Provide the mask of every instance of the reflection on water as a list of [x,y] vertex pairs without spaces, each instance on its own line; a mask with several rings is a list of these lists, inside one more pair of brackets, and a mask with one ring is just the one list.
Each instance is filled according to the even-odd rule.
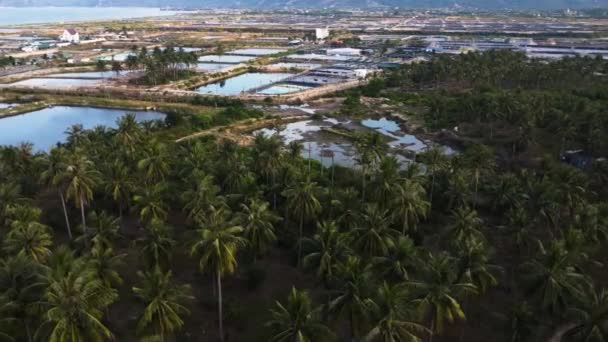
[[398,147],[402,147],[416,152],[420,152],[426,149],[427,145],[416,137],[415,136],[403,133],[396,121],[386,119],[385,117],[378,120],[372,119],[367,119],[362,121],[361,124],[366,127],[371,128],[383,135],[392,139],[389,143],[389,146],[394,148]]
[[197,60],[200,62],[210,62],[223,63],[236,64],[241,63],[255,59],[255,57],[247,56],[225,55],[205,55],[207,56],[202,56]]
[[[363,120],[360,125],[349,120],[341,120],[333,118],[328,118],[321,120],[308,120],[291,123],[275,128],[264,128],[253,133],[269,135],[278,134],[286,144],[295,141],[301,143],[303,147],[302,156],[320,161],[326,168],[333,164],[348,167],[356,167],[356,151],[352,141],[339,135],[323,131],[324,128],[329,128],[340,124],[356,131],[372,129],[389,138],[389,154],[393,156],[405,166],[412,161],[405,155],[410,155],[412,151],[416,153],[424,152],[431,143],[423,141],[412,135],[405,134],[395,121],[384,118],[376,120],[372,119]],[[445,154],[454,154],[454,150],[446,146],[442,146]]]
[[116,71],[102,71],[80,72],[73,72],[53,74],[42,76],[45,78],[72,78],[95,79],[102,79],[111,78],[123,76],[133,71],[123,70],[125,71],[114,72]]
[[258,94],[269,95],[276,95],[287,94],[304,90],[310,89],[312,87],[298,85],[288,84],[287,83],[283,84],[280,83],[264,89],[257,92]]
[[39,87],[43,88],[66,87],[82,87],[100,85],[103,81],[100,79],[85,79],[63,78],[32,78],[12,83],[10,85],[22,86]]
[[210,84],[197,88],[196,91],[207,94],[224,95],[236,95],[250,90],[259,87],[271,84],[287,78],[293,74],[287,73],[259,73],[254,72],[243,74]]
[[196,68],[200,70],[207,71],[220,71],[227,68],[234,66],[234,64],[220,63],[197,63]]
[[280,49],[260,48],[252,48],[248,49],[243,49],[235,50],[228,52],[229,54],[236,55],[244,55],[259,56],[263,56],[286,52],[288,50],[284,49]]
[[159,112],[122,110],[85,107],[78,107],[56,106],[20,115],[0,119],[0,145],[17,145],[22,142],[32,142],[36,151],[47,151],[58,142],[65,141],[66,136],[65,131],[74,124],[81,124],[86,129],[91,129],[99,125],[116,128],[116,120],[126,113],[134,113],[138,122],[164,119],[165,115]]

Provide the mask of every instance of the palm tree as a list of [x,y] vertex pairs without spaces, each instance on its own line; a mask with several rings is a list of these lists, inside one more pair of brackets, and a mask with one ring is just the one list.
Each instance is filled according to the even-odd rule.
[[393,156],[385,156],[380,162],[378,170],[372,177],[371,185],[374,190],[375,197],[379,204],[383,206],[386,209],[390,201],[399,191],[399,184],[401,180],[401,177],[399,173],[399,168],[400,166],[398,160]]
[[13,326],[16,321],[16,319],[13,314],[17,304],[13,302],[6,296],[0,296],[0,327],[2,327],[2,330],[0,330],[0,341],[7,342],[12,342],[16,341],[15,337],[10,335],[12,334],[4,331]]
[[238,219],[244,230],[244,237],[248,240],[248,245],[252,252],[255,261],[258,255],[263,254],[276,239],[273,224],[279,220],[279,217],[272,212],[269,208],[269,203],[256,199],[251,199],[248,204],[241,204],[242,211],[238,214]]
[[361,222],[349,233],[353,248],[361,253],[361,255],[368,257],[382,256],[387,254],[389,249],[393,247],[399,232],[390,227],[390,221],[387,210],[382,210],[374,204],[368,204],[365,209]]
[[453,221],[455,222],[448,232],[448,237],[450,241],[459,244],[463,244],[473,239],[484,240],[484,237],[482,232],[478,230],[482,222],[478,216],[476,211],[466,207],[460,207],[454,211],[453,210],[452,217]]
[[217,205],[220,202],[219,193],[221,189],[215,183],[213,176],[204,174],[201,172],[196,172],[192,174],[195,179],[195,184],[183,193],[182,198],[184,202],[184,210],[188,212],[188,217],[192,219],[199,215],[207,212],[211,206]]
[[149,267],[153,267],[157,266],[164,267],[169,266],[172,254],[172,249],[176,242],[173,238],[173,232],[171,227],[167,225],[162,221],[157,219],[153,219],[145,226],[145,233],[143,237],[136,240],[136,245],[141,245],[141,250],[144,260]]
[[117,296],[116,292],[105,287],[101,280],[90,276],[90,273],[83,273],[69,272],[59,279],[51,279],[45,297],[45,304],[48,308],[44,315],[44,321],[36,333],[37,340],[44,338],[50,341],[70,341],[77,342],[102,341],[114,338],[113,334],[101,321],[103,310],[115,300]]
[[199,255],[199,267],[201,271],[209,270],[215,277],[217,283],[218,297],[218,314],[220,341],[224,340],[222,304],[222,292],[221,277],[225,274],[232,274],[235,270],[237,263],[236,256],[240,248],[246,245],[246,240],[240,236],[243,232],[243,228],[237,225],[234,225],[228,217],[229,213],[224,208],[216,209],[212,207],[209,213],[201,223],[201,228],[197,230],[195,239],[190,251],[191,256]]
[[385,281],[379,289],[375,300],[369,302],[371,314],[375,325],[361,341],[368,342],[378,341],[385,342],[398,342],[402,341],[413,342],[418,342],[423,340],[419,337],[424,333],[430,332],[427,328],[417,322],[417,310],[411,297],[404,285],[390,285]]
[[143,157],[137,164],[139,170],[143,172],[145,183],[149,185],[152,184],[156,184],[165,180],[170,171],[170,166],[169,168],[171,153],[169,146],[156,140],[152,140],[149,144],[146,144],[147,148],[143,153]]
[[299,218],[298,255],[298,267],[301,267],[302,249],[301,242],[303,235],[303,227],[305,218],[312,219],[321,211],[321,206],[317,196],[320,190],[316,183],[307,178],[306,180],[292,184],[290,187],[283,192],[283,196],[287,198],[287,206],[293,215]]
[[165,203],[164,195],[166,194],[168,187],[167,183],[162,182],[154,185],[142,187],[133,198],[135,203],[133,210],[137,212],[142,223],[147,223],[154,219],[162,221],[166,220],[168,209],[166,201]]
[[80,208],[83,228],[85,235],[88,235],[85,214],[85,206],[93,199],[93,190],[98,183],[100,178],[97,170],[96,170],[92,161],[85,157],[83,152],[77,149],[76,151],[69,156],[64,176],[67,181],[66,196],[68,200],[72,198],[75,203],[77,208]]
[[335,221],[318,223],[317,232],[312,239],[305,239],[305,242],[311,245],[311,252],[303,258],[303,263],[305,267],[315,267],[317,277],[323,280],[327,287],[329,281],[334,274],[334,270],[338,262],[346,256],[348,249],[346,242],[346,235],[339,232]]
[[138,123],[135,115],[130,113],[123,116],[117,120],[117,126],[115,138],[117,142],[119,147],[126,149],[128,154],[133,154],[135,151],[137,145],[141,142],[142,138],[142,133],[141,128]]
[[371,266],[358,257],[354,256],[349,256],[343,263],[339,263],[336,268],[337,282],[338,284],[335,291],[336,296],[332,299],[328,305],[327,310],[329,314],[337,318],[344,317],[348,319],[350,326],[351,339],[357,338],[365,328],[368,322],[369,315],[369,301],[372,294],[371,288],[373,288]]
[[543,247],[538,257],[523,263],[521,267],[523,278],[529,293],[537,298],[541,308],[550,310],[552,312],[562,312],[566,307],[570,299],[584,296],[580,287],[588,282],[587,277],[580,272],[571,255],[566,248],[563,241],[553,241],[546,252]]
[[402,234],[404,235],[410,231],[415,231],[416,227],[420,220],[426,218],[430,208],[430,203],[424,199],[425,191],[421,184],[417,183],[416,181],[407,179],[399,186],[394,186],[396,190],[396,194],[392,198],[392,208],[395,219],[402,220]]
[[410,238],[406,236],[400,236],[398,239],[396,244],[390,248],[387,255],[375,257],[373,260],[374,264],[380,269],[383,278],[396,281],[404,281],[409,280],[410,271],[420,265],[420,259],[418,249]]
[[495,165],[494,154],[492,150],[487,145],[476,144],[467,150],[465,154],[465,158],[473,171],[474,183],[474,189],[475,201],[477,198],[478,193],[479,181],[480,177],[486,174],[490,174],[494,171]]
[[117,270],[123,264],[124,254],[114,254],[113,248],[106,248],[98,246],[94,246],[91,254],[88,258],[88,264],[92,271],[96,276],[108,289],[122,284],[123,280]]
[[459,245],[457,266],[458,270],[458,278],[461,283],[470,283],[476,286],[480,295],[486,293],[487,289],[498,284],[498,280],[494,274],[500,271],[500,267],[489,263],[490,254],[484,241],[477,239],[472,239],[466,241]]
[[442,148],[438,147],[433,147],[426,151],[423,155],[423,160],[431,177],[431,182],[430,197],[429,202],[432,209],[434,191],[435,189],[436,175],[441,171],[447,166],[447,159],[443,152]]
[[137,330],[141,332],[149,326],[153,326],[156,334],[161,342],[165,340],[166,335],[178,330],[182,327],[184,323],[182,317],[189,314],[189,310],[182,304],[195,298],[190,295],[192,289],[187,285],[179,285],[174,283],[172,279],[172,271],[163,272],[157,265],[151,271],[137,273],[141,280],[141,287],[133,287],[133,291],[137,297],[145,303],[146,307],[138,323]]
[[62,148],[53,148],[50,152],[46,160],[46,168],[42,173],[40,178],[43,184],[50,188],[56,188],[61,201],[68,234],[70,240],[72,239],[72,235],[70,223],[67,211],[66,203],[64,195],[65,187],[63,176],[65,172],[65,164],[66,150]]
[[110,195],[118,206],[119,212],[119,217],[122,218],[123,210],[128,204],[135,185],[130,176],[128,167],[123,163],[119,161],[113,161],[106,169],[104,173],[105,177],[104,186],[105,193]]
[[104,249],[110,248],[119,235],[118,231],[120,223],[118,218],[112,216],[103,211],[99,213],[96,211],[92,211],[88,216],[88,222],[91,230],[89,235],[83,235],[77,238],[76,241],[80,242],[84,241],[84,246],[88,245],[88,239],[93,242],[94,246]]
[[430,254],[426,265],[424,281],[407,282],[411,286],[420,291],[421,297],[417,301],[421,310],[430,314],[431,341],[434,334],[441,334],[444,328],[445,322],[451,323],[457,320],[465,320],[466,316],[458,300],[458,295],[469,293],[475,293],[477,289],[472,283],[459,283],[456,275],[453,258],[444,252],[437,254]]
[[319,320],[317,311],[313,309],[311,300],[307,292],[298,290],[293,286],[288,296],[286,305],[277,301],[274,308],[271,311],[272,319],[265,324],[275,332],[270,341],[275,342],[306,342],[321,341],[325,338],[332,336],[331,330]]
[[[31,321],[35,318],[32,314],[40,304],[40,300],[46,287],[46,283],[43,276],[44,270],[44,266],[34,261],[30,258],[24,255],[16,255],[18,256],[3,258],[0,262],[0,291],[10,302],[14,303],[13,317],[21,323],[26,336],[27,341],[32,341],[31,325]],[[13,336],[19,338],[23,336]]]
[[573,318],[576,324],[566,331],[562,337],[567,341],[606,341],[608,338],[608,331],[605,324],[608,322],[608,291],[604,289],[597,291],[591,287],[586,293],[586,295],[579,298],[580,303],[568,310],[569,316]]
[[52,237],[49,227],[37,222],[27,222],[13,221],[12,228],[7,235],[3,245],[3,250],[12,255],[24,255],[30,257],[35,261],[39,263],[44,263],[46,259],[50,256],[51,252],[49,248],[52,246]]

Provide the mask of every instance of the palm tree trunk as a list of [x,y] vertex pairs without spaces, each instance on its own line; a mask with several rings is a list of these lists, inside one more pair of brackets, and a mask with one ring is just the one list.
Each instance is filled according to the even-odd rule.
[[303,211],[300,215],[299,233],[298,248],[298,261],[297,263],[298,267],[301,267],[301,263],[302,247],[303,227]]
[[67,212],[66,204],[65,203],[65,199],[62,192],[59,189],[58,191],[61,201],[63,210],[66,223],[66,226],[68,234],[70,241],[72,238],[72,234],[69,219]]
[[224,340],[223,320],[222,305],[222,295],[221,278],[221,274],[219,269],[218,268],[216,279],[217,277],[218,297],[218,309],[219,327],[220,341],[223,342]]
[[408,229],[408,227],[407,212],[405,212],[403,218],[403,228],[402,235],[405,236]]
[[80,205],[81,215],[83,227],[83,231],[85,238],[85,245],[88,249],[89,245],[88,234],[88,230],[86,225],[86,221],[84,207],[84,200],[82,196],[80,196]]
[[27,319],[24,319],[23,322],[25,328],[27,339],[28,342],[32,342],[32,338],[30,329],[29,324]]
[[433,342],[434,333],[435,325],[435,318],[434,315],[431,321],[430,330],[429,338],[429,342]]

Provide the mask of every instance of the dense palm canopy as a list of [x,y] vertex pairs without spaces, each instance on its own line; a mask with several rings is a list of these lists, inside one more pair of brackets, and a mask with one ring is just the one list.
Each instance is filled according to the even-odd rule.
[[[66,140],[45,151],[36,151],[32,144],[0,147],[0,336],[22,341],[201,340],[354,341],[481,340],[486,341],[601,340],[606,338],[605,246],[608,236],[608,168],[604,158],[608,153],[607,87],[608,62],[585,57],[543,63],[509,51],[431,57],[429,61],[405,65],[342,93],[346,104],[330,115],[347,115],[354,127],[369,116],[383,116],[386,105],[403,130],[416,135],[424,131],[424,150],[397,145],[391,137],[366,129],[352,131],[350,125],[337,125],[322,135],[339,133],[351,168],[307,158],[299,140],[284,144],[282,135],[247,134],[269,122],[264,112],[233,99],[161,94],[166,120],[140,124],[132,114],[119,119],[115,128],[73,126],[66,131]],[[139,51],[127,64],[144,73],[144,83],[156,84],[189,74],[177,52]],[[1,90],[0,98],[29,103],[28,97]],[[567,159],[568,150],[579,150],[584,166]],[[124,101],[114,93],[102,101]],[[176,139],[203,130],[188,140]],[[42,92],[32,98],[51,96]]]

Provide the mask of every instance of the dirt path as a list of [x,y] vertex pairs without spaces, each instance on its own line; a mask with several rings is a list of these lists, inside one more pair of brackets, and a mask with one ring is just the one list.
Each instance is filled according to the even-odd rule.
[[276,117],[269,119],[253,119],[226,126],[222,126],[204,130],[181,138],[176,140],[177,143],[206,136],[215,136],[222,139],[228,139],[233,141],[242,146],[250,145],[253,140],[253,136],[246,134],[265,127],[283,124],[308,119],[310,115],[299,115],[301,116],[280,117]]

